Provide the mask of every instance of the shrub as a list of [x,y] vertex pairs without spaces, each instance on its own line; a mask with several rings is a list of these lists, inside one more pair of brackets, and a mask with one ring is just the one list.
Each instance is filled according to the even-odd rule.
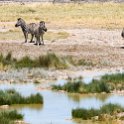
[[16,62],[15,65],[16,68],[20,68],[29,67],[33,67],[34,63],[33,60],[32,60],[27,56],[24,57]]
[[0,62],[3,66],[10,65],[12,67],[18,68],[22,68],[29,67],[27,68],[40,67],[44,67],[49,68],[53,67],[51,68],[63,69],[68,67],[66,63],[66,59],[62,57],[60,57],[53,53],[48,53],[45,55],[40,56],[37,58],[33,59],[29,58],[31,57],[25,56],[22,58],[18,60],[17,60],[14,58],[13,58],[11,53],[9,53],[5,56],[4,57],[1,53],[0,58]]
[[23,119],[23,115],[16,112],[18,111],[15,110],[10,110],[12,111],[7,110],[3,111],[2,109],[0,112],[0,124],[14,124],[14,120],[19,120]]
[[124,83],[124,73],[117,73],[119,74],[115,74],[107,75],[107,74],[103,76],[102,76],[101,80],[103,80],[109,83],[114,83],[115,84],[120,83]]
[[110,86],[106,83],[102,81],[93,80],[92,83],[88,84],[86,84],[80,79],[75,79],[70,81],[69,81],[65,84],[62,86],[58,85],[57,87],[57,85],[53,85],[52,88],[54,90],[63,90],[68,92],[77,93],[99,93],[104,92],[109,93],[110,91]]
[[68,68],[67,67],[67,65],[65,59],[61,57],[59,57],[53,53],[47,53],[47,55],[41,56],[37,59],[36,63],[36,67],[38,65],[41,67],[49,67],[47,68],[54,67],[60,69]]
[[47,53],[46,55],[42,55],[33,59],[28,56],[25,56],[21,58],[18,60],[12,57],[12,55],[10,51],[5,57],[2,53],[0,56],[0,64],[3,66],[9,66],[15,68],[32,68],[37,67],[52,68],[63,69],[68,68],[69,65],[80,66],[80,65],[84,66],[88,66],[92,65],[91,63],[84,60],[79,60],[75,59],[77,60],[73,59],[73,57],[71,56],[67,56],[61,57],[63,56],[57,56],[56,54],[52,53]]
[[19,93],[14,90],[10,89],[12,90],[8,90],[4,91],[0,90],[0,105],[4,105],[8,104],[6,105],[17,104],[39,104],[37,103],[42,104],[43,102],[43,98],[38,92],[36,95],[32,95],[28,97],[24,97],[19,94]]
[[75,118],[81,118],[85,120],[90,119],[91,119],[91,117],[97,116],[99,113],[99,111],[94,109],[87,110],[85,109],[81,109],[77,108],[79,109],[73,109],[72,112],[72,116]]
[[108,104],[107,104],[101,107],[101,113],[105,114],[109,114],[112,115],[116,113],[123,112],[124,111],[124,107],[123,109],[120,105],[116,104],[112,104],[110,103]]
[[109,103],[109,104],[104,105],[99,109],[92,109],[92,108],[88,110],[86,109],[79,109],[81,108],[73,109],[72,112],[72,117],[75,118],[80,118],[84,120],[91,119],[92,117],[99,116],[102,114],[104,114],[113,115],[111,116],[118,114],[116,113],[124,112],[124,108],[119,105],[115,104],[113,104]]

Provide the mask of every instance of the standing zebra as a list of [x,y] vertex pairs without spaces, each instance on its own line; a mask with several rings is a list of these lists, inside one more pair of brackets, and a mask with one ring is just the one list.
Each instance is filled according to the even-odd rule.
[[[35,36],[37,40],[38,38],[37,39],[38,36],[38,32],[40,28],[40,32],[39,32],[42,39],[43,44],[44,44],[43,39],[43,35],[45,31],[46,33],[47,29],[45,26],[45,21],[43,26],[43,23],[41,27],[40,26],[41,22],[40,24],[33,23],[27,24],[26,23],[22,18],[18,18],[17,20],[17,24],[16,22],[15,27],[19,27],[20,26],[23,32],[25,39],[25,43],[27,43],[28,35],[29,34],[31,34],[31,38],[30,43],[34,42],[33,41],[33,37]],[[41,45],[40,41],[38,39],[37,41],[39,41],[39,45]],[[35,45],[37,45],[37,42],[36,43]]]
[[[37,44],[41,45],[41,42],[40,42],[42,39],[43,46],[44,44],[43,37],[44,33],[48,30],[47,29],[45,25],[45,22],[43,21],[42,20],[39,24],[39,26],[35,31],[36,42],[35,45],[39,45]],[[40,40],[40,36],[41,36],[41,40]]]

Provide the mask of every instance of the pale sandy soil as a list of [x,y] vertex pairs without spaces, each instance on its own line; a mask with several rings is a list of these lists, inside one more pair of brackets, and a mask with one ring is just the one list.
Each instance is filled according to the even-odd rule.
[[[50,53],[53,52],[57,54],[67,56],[67,55],[71,55],[78,59],[80,58],[93,62],[95,65],[100,67],[105,66],[113,67],[122,66],[124,65],[124,39],[122,39],[121,34],[121,30],[107,30],[103,29],[99,30],[91,29],[77,29],[65,30],[61,29],[51,30],[49,28],[49,31],[55,32],[64,31],[69,33],[70,34],[68,38],[66,39],[62,39],[49,41],[45,40],[45,45],[43,46],[36,46],[32,44],[28,43],[24,44],[22,43],[25,41],[17,39],[17,41],[12,41],[11,39],[8,41],[0,41],[0,52],[4,54],[5,54],[11,51],[14,57],[20,58],[21,57],[27,55],[32,57],[36,57],[45,53],[50,52]],[[6,31],[3,28],[1,31],[3,30]]]

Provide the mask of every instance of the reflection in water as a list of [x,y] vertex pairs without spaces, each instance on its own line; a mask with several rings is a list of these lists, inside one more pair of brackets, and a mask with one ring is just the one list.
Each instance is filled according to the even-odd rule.
[[25,108],[30,108],[28,109],[40,111],[43,107],[43,105],[41,104],[24,104],[18,105],[20,104],[16,104],[14,105],[13,105],[9,108],[14,109],[19,109],[17,110],[21,109],[21,110]]
[[[44,91],[39,91],[43,96],[44,100],[44,104],[43,106],[41,105],[15,105],[11,107],[16,109],[23,114],[24,114],[24,120],[29,123],[32,124],[75,124],[79,123],[84,124],[95,124],[97,123],[95,123],[88,121],[83,121],[81,122],[72,120],[71,117],[71,110],[78,107],[85,108],[98,108],[104,104],[108,103],[109,102],[114,103],[118,103],[124,106],[124,96],[112,95],[108,94],[110,95],[102,94],[103,95],[95,94],[86,95],[75,94],[71,94],[59,92],[55,92],[48,90],[42,90]],[[27,96],[33,93],[34,94],[38,92],[36,89],[37,89],[38,85],[31,84],[11,84],[5,83],[7,84],[0,84],[0,89],[6,89],[13,88],[15,89],[23,95]],[[101,123],[102,122],[98,123],[97,124],[101,124]]]
[[77,124],[117,124],[117,121],[112,121],[106,122],[96,121],[84,120],[78,119],[74,119],[76,120],[72,120]]
[[75,93],[71,94],[73,93],[68,93],[68,97],[76,102],[80,102],[81,99],[86,99],[86,98],[90,99],[94,97],[97,99],[98,99],[103,102],[105,102],[106,99],[110,97],[110,94],[79,94]]

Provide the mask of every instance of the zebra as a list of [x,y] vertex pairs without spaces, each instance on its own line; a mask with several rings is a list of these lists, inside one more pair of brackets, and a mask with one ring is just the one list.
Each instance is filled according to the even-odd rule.
[[38,45],[38,42],[40,46],[41,45],[40,38],[41,37],[42,42],[43,46],[44,44],[43,36],[46,31],[47,33],[47,27],[46,29],[45,22],[44,21],[40,21],[38,29],[35,30],[35,33],[36,41],[35,45]]
[[[27,43],[28,35],[29,34],[31,34],[31,38],[30,43],[34,42],[33,41],[34,35],[39,43],[40,46],[41,44],[37,37],[38,37],[38,32],[39,32],[42,39],[43,44],[44,44],[43,39],[43,35],[47,30],[47,28],[45,26],[45,22],[43,21],[40,22],[44,22],[44,26],[43,23],[41,23],[39,24],[34,23],[26,24],[26,23],[22,18],[18,18],[17,20],[17,24],[16,22],[15,27],[19,27],[20,26],[24,35],[25,39],[25,43]],[[43,26],[40,27],[40,24]],[[34,44],[37,45],[37,42]],[[39,30],[39,28],[40,29],[40,33]]]

